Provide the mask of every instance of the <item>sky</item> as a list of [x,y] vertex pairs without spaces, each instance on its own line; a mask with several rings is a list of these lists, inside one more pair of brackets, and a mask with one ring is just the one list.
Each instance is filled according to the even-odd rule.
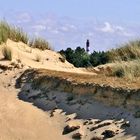
[[3,20],[3,19],[10,23],[14,25],[22,28],[32,37],[41,37],[49,41],[52,46],[55,50],[59,50],[69,48],[67,47],[75,48],[78,46],[85,47],[85,43],[88,38],[90,42],[90,47],[91,51],[95,50],[98,51],[107,50],[113,48],[118,47],[122,44],[131,40],[139,39],[140,35],[139,31],[140,27],[140,0],[132,0],[134,1],[126,0],[30,0],[26,1],[14,0],[0,0],[0,8],[1,10],[0,15],[0,19]]

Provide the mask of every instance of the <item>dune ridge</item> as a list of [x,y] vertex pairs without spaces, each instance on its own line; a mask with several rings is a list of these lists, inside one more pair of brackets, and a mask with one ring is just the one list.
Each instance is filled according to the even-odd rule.
[[[96,68],[94,69],[76,68],[71,64],[66,61],[64,62],[61,61],[61,55],[50,50],[41,51],[37,49],[33,49],[21,42],[15,42],[8,40],[6,44],[12,51],[12,61],[8,61],[3,59],[2,53],[0,53],[0,107],[0,140],[34,140],[38,139],[43,140],[53,140],[57,139],[64,140],[70,139],[93,140],[103,139],[122,140],[136,140],[140,138],[139,129],[140,131],[139,106],[138,95],[139,91],[137,83],[137,89],[133,89],[131,85],[129,89],[124,88],[126,85],[118,88],[104,84],[104,82],[108,82],[110,80],[101,81],[99,73],[101,73],[100,69]],[[40,61],[36,61],[36,54],[40,55],[41,59]],[[95,84],[91,79],[95,79]],[[2,44],[0,48],[2,48],[4,44]]]

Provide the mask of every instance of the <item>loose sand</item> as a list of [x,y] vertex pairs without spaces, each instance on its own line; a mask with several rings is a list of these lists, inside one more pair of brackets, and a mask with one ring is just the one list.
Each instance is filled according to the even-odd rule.
[[6,71],[8,72],[1,73],[0,76],[0,140],[55,140],[56,138],[60,140],[65,140],[69,139],[65,137],[61,135],[62,131],[61,123],[60,119],[51,120],[48,113],[41,110],[34,106],[30,103],[24,102],[18,99],[17,95],[19,91],[14,88],[15,82],[15,76],[18,76],[19,72],[18,73],[11,71]]
[[[81,138],[83,140],[96,140],[100,138],[100,140],[104,139],[121,140],[140,140],[140,119],[138,118],[136,119],[130,111],[120,107],[110,107],[91,99],[88,97],[72,96],[71,94],[62,92],[54,91],[43,92],[39,90],[34,90],[31,88],[29,83],[25,83],[24,87],[17,89],[15,88],[16,80],[26,69],[31,68],[41,68],[53,70],[62,71],[73,73],[96,75],[96,73],[86,71],[86,69],[80,69],[76,68],[72,65],[67,62],[64,63],[59,60],[60,55],[52,51],[47,50],[45,51],[41,51],[37,49],[31,49],[26,45],[22,43],[15,43],[8,39],[7,46],[11,48],[13,53],[13,58],[12,62],[2,60],[3,56],[0,52],[0,65],[6,67],[10,70],[4,70],[0,67],[0,140],[58,140],[77,139]],[[41,61],[36,63],[36,55],[41,55]]]

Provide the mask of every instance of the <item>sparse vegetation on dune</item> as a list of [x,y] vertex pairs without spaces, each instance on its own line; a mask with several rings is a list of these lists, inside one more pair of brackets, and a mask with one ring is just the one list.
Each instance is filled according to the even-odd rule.
[[[115,64],[110,67],[110,72],[106,74],[108,75],[106,76],[112,76],[123,77],[131,79],[133,79],[137,77],[140,77],[140,40],[135,40],[137,41],[131,41],[123,45],[122,45],[118,48],[114,49],[104,52],[105,51],[99,52],[95,51],[90,54],[87,53],[84,48],[78,47],[74,50],[70,48],[68,48],[65,50],[61,50],[60,53],[62,55],[62,59],[60,56],[60,61],[65,62],[65,59],[69,62],[73,64],[77,67],[89,67],[94,66],[94,67],[102,64],[106,64],[110,62]],[[26,44],[27,44],[32,48],[37,48],[41,50],[52,50],[52,49],[49,43],[44,39],[38,37],[31,40],[25,32],[23,32],[21,28],[18,28],[14,26],[9,25],[6,21],[1,21],[0,24],[0,44],[5,43],[6,43],[7,39],[10,39],[16,42],[20,41]],[[10,48],[9,49],[6,45],[1,49],[5,60],[12,60],[12,52]],[[41,57],[40,55],[36,55],[35,57],[35,61],[39,62],[41,61]],[[32,53],[32,49],[28,52]]]
[[6,39],[10,39],[16,42],[19,42],[20,41],[26,44],[28,43],[29,39],[26,33],[21,30],[23,29],[19,28],[18,28],[14,26],[9,25],[7,22],[3,21],[1,21],[0,24],[0,44],[3,43],[4,43],[8,40]]
[[2,54],[5,60],[12,60],[12,50],[8,47],[5,45],[2,49]]
[[29,37],[25,32],[24,33],[22,29],[18,27],[12,26],[5,21],[1,21],[0,24],[0,44],[5,43],[6,43],[7,40],[10,39],[13,41],[18,42],[20,41],[24,43],[29,45],[30,47],[37,48],[43,50],[47,50],[45,49],[51,50],[52,50],[52,49],[49,43],[44,39],[38,37],[34,39],[30,40],[32,39],[29,39]]
[[[115,64],[113,65],[108,69],[110,69],[109,73],[108,70],[106,76],[111,76],[124,77],[132,80],[133,79],[137,77],[140,77],[140,40],[135,40],[137,41],[131,41],[123,45],[118,48],[114,49],[104,52],[105,51],[99,52],[95,51],[90,54],[87,54],[84,49],[84,48],[77,47],[75,50],[70,49],[72,48],[68,48],[65,50],[61,50],[60,53],[65,56],[65,58],[71,63],[75,65],[73,66],[80,67],[86,67],[97,66],[103,64],[111,63]],[[102,74],[107,72],[105,71]]]
[[116,62],[114,66],[112,68],[112,73],[108,74],[111,76],[124,77],[125,77],[132,80],[137,77],[140,77],[140,59],[137,59],[137,60],[125,62]]
[[140,77],[140,40],[135,40],[137,41],[131,41],[127,43],[119,48],[110,50],[109,52],[108,50],[109,61],[115,63],[115,64],[112,68],[112,73],[110,73],[110,75],[120,77],[125,77],[132,80],[137,77]]
[[123,45],[116,49],[113,49],[109,51],[108,50],[108,54],[110,62],[119,61],[128,61],[136,59],[139,59],[140,57],[140,40],[135,40],[137,41],[131,41]]
[[31,46],[29,47],[37,48],[43,50],[47,50],[45,49],[49,50],[53,50],[52,49],[49,44],[45,39],[39,38],[35,38],[34,40],[30,41],[29,45]]

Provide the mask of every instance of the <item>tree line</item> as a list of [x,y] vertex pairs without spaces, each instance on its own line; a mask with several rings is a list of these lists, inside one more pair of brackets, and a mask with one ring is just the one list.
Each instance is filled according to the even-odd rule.
[[76,49],[68,48],[66,50],[62,50],[58,52],[67,60],[67,61],[71,63],[76,67],[82,67],[97,66],[103,64],[105,64],[109,62],[109,57],[107,52],[101,51],[94,51],[90,54],[87,53],[84,48],[82,48],[78,46]]

